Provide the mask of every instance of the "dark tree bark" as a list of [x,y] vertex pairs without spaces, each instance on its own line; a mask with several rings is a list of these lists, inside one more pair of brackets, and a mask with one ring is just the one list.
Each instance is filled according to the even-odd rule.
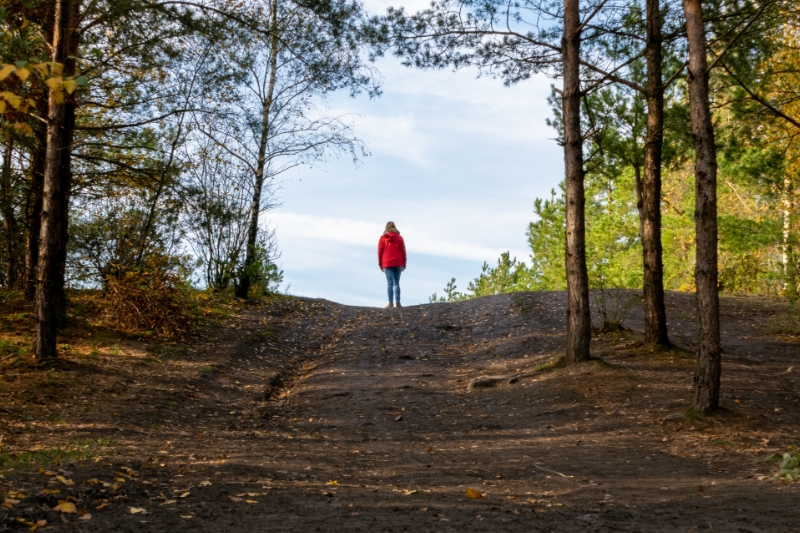
[[[68,206],[71,184],[71,156],[75,117],[74,110],[74,100],[67,94],[63,102],[58,102],[52,90],[49,99],[46,158],[44,168],[43,199],[38,269],[38,280],[36,301],[37,317],[35,340],[36,357],[41,363],[57,359],[56,337],[59,321],[64,315],[64,277],[68,215]],[[75,75],[78,38],[77,30],[80,0],[55,0],[55,20],[52,41],[52,60],[63,65],[63,77],[70,77]]]
[[646,0],[646,56],[647,72],[646,99],[648,108],[645,147],[644,176],[641,185],[641,225],[642,235],[644,283],[645,341],[669,347],[664,297],[661,229],[661,166],[663,142],[664,110],[664,90],[662,76],[662,23],[659,0]]
[[46,157],[46,128],[37,125],[34,129],[36,140],[31,159],[31,166],[30,185],[27,196],[26,207],[27,228],[25,258],[26,265],[25,282],[25,298],[30,301],[34,300],[36,293],[38,272],[39,243],[41,228],[44,175],[44,169]]
[[696,227],[696,263],[695,276],[698,320],[699,324],[698,360],[692,396],[692,407],[700,412],[706,413],[718,409],[719,401],[721,362],[717,257],[717,207],[716,192],[717,166],[714,133],[708,95],[707,44],[703,22],[701,0],[682,0],[686,23],[689,53],[688,76],[692,131],[696,153],[695,173],[696,183],[695,223]]
[[253,194],[250,211],[250,221],[244,262],[235,291],[235,295],[240,298],[247,299],[252,281],[251,276],[251,271],[256,259],[255,255],[258,238],[258,219],[261,212],[261,199],[265,177],[266,163],[266,152],[269,138],[270,120],[270,114],[272,110],[277,71],[277,65],[279,41],[277,18],[277,0],[272,0],[270,5],[271,15],[271,30],[272,40],[269,61],[269,76],[267,90],[262,106],[262,116],[257,165],[255,172]]
[[580,87],[580,45],[581,41],[579,0],[564,0],[564,27],[562,41],[563,73],[564,78],[563,95],[563,111],[566,190],[566,268],[568,303],[567,343],[565,360],[567,364],[588,360],[590,356],[591,323],[589,301],[588,278],[585,249],[585,197],[582,140],[580,117],[581,92]]
[[14,209],[14,197],[12,179],[13,137],[9,137],[5,145],[2,173],[2,197],[0,202],[5,225],[6,241],[6,258],[5,283],[7,288],[13,288],[17,285],[21,268],[20,259],[20,237],[19,224]]

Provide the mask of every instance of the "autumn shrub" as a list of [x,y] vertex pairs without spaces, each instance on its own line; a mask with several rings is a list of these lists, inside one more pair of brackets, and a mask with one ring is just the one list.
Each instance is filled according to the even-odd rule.
[[179,276],[163,269],[152,268],[125,272],[118,276],[107,278],[104,300],[106,304],[105,315],[109,325],[121,330],[139,334],[144,332],[157,336],[181,336],[187,333],[191,324],[191,320],[187,312],[188,304],[188,297]]

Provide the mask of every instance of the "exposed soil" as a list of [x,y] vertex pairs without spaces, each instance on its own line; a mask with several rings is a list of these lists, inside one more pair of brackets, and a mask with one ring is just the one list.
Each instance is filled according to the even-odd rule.
[[[391,311],[343,306],[322,300],[283,298],[233,318],[226,325],[204,328],[182,345],[150,347],[130,340],[112,355],[76,359],[61,370],[46,373],[5,366],[0,375],[0,431],[8,457],[0,485],[8,500],[0,512],[0,531],[48,530],[53,531],[291,531],[295,532],[472,531],[701,531],[772,532],[797,531],[799,485],[776,480],[774,456],[800,444],[797,377],[798,338],[774,335],[767,323],[785,311],[785,303],[751,298],[723,298],[723,411],[708,418],[686,415],[694,365],[694,298],[687,294],[668,294],[668,316],[674,350],[658,351],[641,343],[642,312],[636,307],[625,324],[632,330],[599,336],[591,345],[596,360],[564,369],[552,364],[563,351],[566,301],[564,293],[527,293],[492,297],[451,304],[430,304]],[[56,463],[36,465],[57,452]]]

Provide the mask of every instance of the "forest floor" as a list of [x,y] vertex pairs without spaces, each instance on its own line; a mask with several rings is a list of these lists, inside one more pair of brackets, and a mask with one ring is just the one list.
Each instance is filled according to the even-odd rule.
[[[557,365],[565,337],[565,294],[543,292],[494,296],[456,303],[422,305],[393,310],[349,307],[322,300],[282,297],[257,307],[244,308],[222,323],[198,328],[183,342],[167,344],[116,338],[86,324],[65,330],[65,363],[58,369],[40,370],[24,365],[22,356],[0,356],[0,485],[5,497],[0,512],[0,531],[372,532],[691,531],[771,532],[798,531],[800,485],[776,478],[780,455],[800,445],[799,337],[774,333],[788,314],[785,302],[745,297],[722,297],[723,359],[722,410],[710,417],[694,416],[688,408],[694,363],[694,298],[691,294],[668,293],[669,326],[675,349],[659,351],[642,343],[643,313],[637,305],[625,323],[629,330],[593,338],[593,361],[568,367]],[[0,306],[1,336],[30,335],[30,311]]]

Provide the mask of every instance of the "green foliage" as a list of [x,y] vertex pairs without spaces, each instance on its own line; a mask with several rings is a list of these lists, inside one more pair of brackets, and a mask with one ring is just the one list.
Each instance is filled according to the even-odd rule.
[[456,279],[454,276],[447,284],[443,290],[444,296],[439,297],[436,292],[429,297],[429,303],[438,303],[462,301],[468,298],[468,296],[462,293],[457,291]]
[[528,241],[532,254],[530,272],[532,290],[564,290],[566,286],[566,274],[564,264],[565,234],[565,212],[564,189],[563,182],[560,186],[561,195],[556,198],[556,191],[552,189],[550,201],[537,198],[534,202],[534,213],[539,219],[530,223],[527,231]]
[[488,263],[484,263],[479,277],[469,283],[468,288],[472,297],[476,297],[530,290],[530,276],[525,263],[518,263],[516,258],[510,258],[509,252],[503,252],[500,257],[495,267],[489,267]]
[[20,451],[11,450],[0,441],[0,469],[4,470],[54,466],[59,466],[64,463],[87,460],[97,456],[101,450],[114,444],[107,439],[97,439],[90,441],[78,441],[71,445]]
[[283,280],[283,271],[273,262],[274,250],[274,246],[270,240],[270,236],[262,234],[260,242],[256,245],[253,263],[247,269],[246,273],[250,280],[251,284],[251,290],[255,290],[260,291],[262,295],[268,295],[277,293]]
[[797,451],[784,453],[779,464],[779,471],[777,474],[778,477],[787,481],[800,481],[800,450]]

